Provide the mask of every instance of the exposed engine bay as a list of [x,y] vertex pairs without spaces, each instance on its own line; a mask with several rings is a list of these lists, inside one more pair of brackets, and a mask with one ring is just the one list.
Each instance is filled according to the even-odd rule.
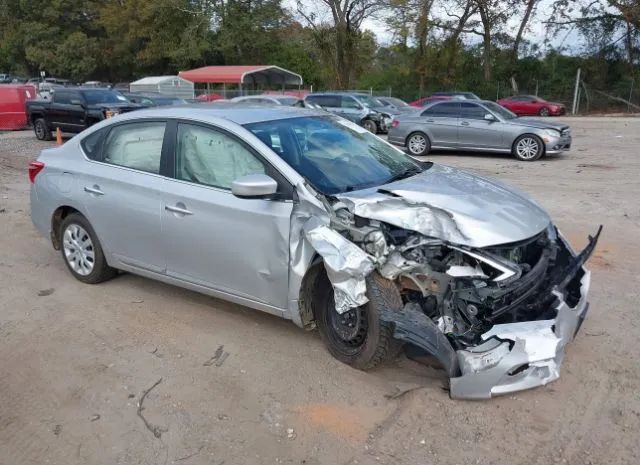
[[[545,384],[556,379],[563,354],[562,349],[573,337],[586,313],[589,276],[583,265],[594,250],[601,228],[581,254],[575,254],[550,222],[543,230],[524,240],[491,246],[474,247],[400,227],[381,220],[361,217],[348,199],[322,199],[330,216],[328,226],[312,220],[305,225],[305,236],[322,257],[335,293],[336,311],[341,314],[366,303],[364,278],[375,270],[383,277],[394,282],[400,291],[404,305],[403,312],[387,312],[381,317],[395,325],[395,338],[421,348],[439,360],[449,376],[452,398],[482,398]],[[440,232],[454,222],[453,217],[430,206],[429,227]],[[377,216],[393,218],[393,210]],[[462,236],[465,232],[458,229],[452,237]],[[559,327],[557,320],[566,321]]]

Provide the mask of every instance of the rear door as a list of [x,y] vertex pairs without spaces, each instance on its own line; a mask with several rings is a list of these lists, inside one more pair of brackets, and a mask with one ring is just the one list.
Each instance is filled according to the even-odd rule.
[[[210,125],[190,122],[178,122],[176,130],[173,170],[173,179],[168,179],[162,205],[162,237],[167,259],[167,274],[178,279],[218,291],[224,294],[260,302],[272,308],[283,309],[287,307],[289,260],[289,231],[292,206],[290,185],[289,194],[277,199],[239,198],[230,193],[232,182],[239,177],[250,174],[265,173],[277,180],[281,188],[287,190],[286,181],[252,148],[224,129]],[[265,138],[271,138],[276,145],[283,143],[278,135],[265,134]]]
[[421,113],[422,120],[427,123],[430,131],[432,147],[442,147],[449,148],[456,147],[458,143],[458,120],[460,109],[460,103],[456,101],[448,101],[435,104]]
[[[167,124],[165,120],[137,120],[111,126],[88,136],[82,142],[84,152],[91,161],[83,165],[83,171],[79,176],[82,199],[90,222],[104,247],[114,259],[126,265],[155,272],[163,272],[165,268],[165,253],[161,239],[161,200],[166,181],[161,174],[161,162],[164,136]],[[91,149],[96,143],[99,149]]]
[[503,123],[497,120],[490,121],[484,119],[486,114],[491,113],[480,105],[475,103],[467,102],[460,102],[460,115],[458,133],[458,146],[461,150],[465,148],[472,149],[498,149],[502,147],[503,143]]

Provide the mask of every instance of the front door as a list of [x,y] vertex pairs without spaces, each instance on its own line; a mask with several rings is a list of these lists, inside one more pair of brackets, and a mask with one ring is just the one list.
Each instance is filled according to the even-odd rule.
[[458,147],[461,149],[498,149],[503,148],[503,123],[497,120],[485,120],[485,115],[490,113],[485,108],[477,104],[468,102],[461,102],[461,110],[458,131]]
[[268,164],[257,153],[233,136],[216,127],[187,123],[178,123],[175,147],[175,179],[168,179],[162,207],[162,228],[168,275],[179,279],[282,309],[287,307],[289,259],[289,232],[292,201],[240,198],[231,193],[232,181],[244,175],[269,172]]

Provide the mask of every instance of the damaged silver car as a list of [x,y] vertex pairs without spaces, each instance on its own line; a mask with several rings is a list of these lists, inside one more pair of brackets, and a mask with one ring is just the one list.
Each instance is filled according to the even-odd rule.
[[582,252],[575,253],[540,206],[523,194],[501,184],[457,169],[415,160],[355,124],[327,113],[293,108],[222,108],[185,107],[146,110],[122,115],[97,124],[57,148],[44,150],[30,168],[32,221],[60,252],[71,274],[84,283],[98,283],[126,271],[212,295],[287,318],[304,328],[318,328],[329,351],[340,361],[367,370],[396,355],[403,346],[432,356],[443,366],[453,398],[480,399],[538,386],[557,380],[566,345],[574,338],[587,312],[590,273],[583,267],[596,245],[600,229]]

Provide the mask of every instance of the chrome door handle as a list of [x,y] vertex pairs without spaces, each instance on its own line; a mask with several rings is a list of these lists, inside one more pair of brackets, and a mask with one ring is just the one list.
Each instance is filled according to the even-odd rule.
[[427,119],[426,122],[431,123],[435,122],[434,121],[433,119]]
[[194,213],[184,208],[182,208],[177,206],[173,206],[165,205],[165,210],[175,213],[181,214],[184,215],[191,215]]
[[90,194],[101,196],[105,193],[101,191],[99,187],[100,186],[95,185],[92,187],[84,187],[84,191]]
[[464,126],[468,126],[471,124],[468,122],[464,121],[460,123],[462,124],[460,125]]

